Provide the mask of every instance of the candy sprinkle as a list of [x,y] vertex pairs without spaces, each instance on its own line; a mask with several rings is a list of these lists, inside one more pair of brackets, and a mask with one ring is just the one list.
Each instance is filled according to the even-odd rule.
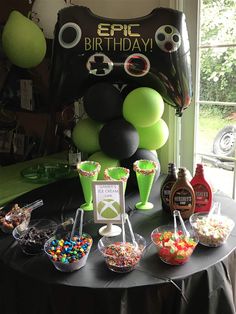
[[106,259],[106,262],[109,268],[114,271],[119,272],[127,272],[132,270],[139,261],[142,253],[140,249],[135,246],[131,243],[127,242],[123,243],[124,242],[116,242],[114,243],[109,245],[105,248],[104,253],[103,253]]

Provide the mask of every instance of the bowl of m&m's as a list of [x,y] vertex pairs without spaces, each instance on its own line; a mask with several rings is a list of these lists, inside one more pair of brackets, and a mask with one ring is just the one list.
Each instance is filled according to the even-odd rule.
[[182,265],[188,262],[194,250],[198,243],[198,238],[192,230],[188,230],[187,234],[180,229],[174,230],[173,225],[163,225],[158,227],[152,231],[151,236],[152,242],[156,245],[157,253],[160,259],[167,264],[172,265]]
[[93,242],[92,238],[89,234],[83,233],[82,235],[74,234],[71,239],[70,234],[63,236],[61,234],[53,236],[46,242],[44,246],[44,250],[46,254],[57,270],[64,272],[72,272],[81,268],[86,264],[89,253]]
[[134,233],[134,237],[133,241],[127,234],[125,241],[122,237],[122,234],[114,237],[103,237],[99,240],[98,245],[99,250],[102,254],[105,260],[107,267],[112,271],[119,273],[126,273],[131,271],[135,269],[141,259],[146,246],[146,240],[140,235]]
[[197,235],[199,239],[199,243],[205,246],[210,247],[217,247],[223,245],[227,240],[231,232],[235,225],[235,222],[230,218],[224,215],[218,214],[210,214],[207,212],[198,212],[200,213],[195,213],[191,215],[189,221],[192,227]]

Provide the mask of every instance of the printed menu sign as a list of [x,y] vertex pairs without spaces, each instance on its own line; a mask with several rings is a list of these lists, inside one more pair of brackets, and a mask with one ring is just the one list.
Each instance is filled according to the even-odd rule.
[[121,216],[125,211],[124,192],[123,181],[110,181],[100,180],[92,182],[93,194],[94,221],[96,223],[121,223]]

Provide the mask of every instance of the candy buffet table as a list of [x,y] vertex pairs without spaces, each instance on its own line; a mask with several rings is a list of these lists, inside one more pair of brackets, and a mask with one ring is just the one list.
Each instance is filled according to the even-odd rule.
[[[93,213],[85,213],[85,220],[84,231],[90,234],[94,240],[92,249],[85,267],[73,273],[62,273],[57,271],[45,255],[31,257],[23,254],[11,235],[0,234],[0,314],[67,314],[76,313],[85,314],[89,313],[118,314],[187,314],[191,313],[212,314],[235,314],[236,296],[236,229],[234,229],[226,244],[218,248],[208,248],[198,245],[189,262],[182,266],[169,266],[160,261],[157,256],[155,247],[151,244],[150,233],[156,226],[167,223],[171,218],[161,210],[160,196],[159,191],[163,177],[161,177],[152,189],[151,200],[155,205],[154,209],[146,212],[134,210],[134,205],[138,200],[138,195],[136,191],[127,191],[126,202],[126,209],[130,216],[134,231],[145,237],[148,245],[145,253],[138,267],[132,272],[125,274],[117,274],[108,270],[102,257],[97,249],[97,243],[99,239],[98,230],[100,226],[93,223]],[[58,221],[74,215],[75,211],[82,201],[81,187],[77,177],[56,182],[36,189],[17,198],[18,203],[29,203],[41,197],[46,205],[33,211],[33,218],[44,217],[52,217]],[[219,193],[214,196],[215,201],[222,201],[222,211],[236,221],[236,203],[228,197]]]

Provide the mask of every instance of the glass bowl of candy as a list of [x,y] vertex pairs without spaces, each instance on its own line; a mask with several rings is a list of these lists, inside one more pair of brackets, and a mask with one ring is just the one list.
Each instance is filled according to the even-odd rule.
[[0,216],[0,226],[1,230],[5,233],[12,233],[15,227],[16,227],[21,224],[22,229],[28,228],[27,227],[30,221],[32,211],[37,208],[42,206],[44,204],[42,199],[39,199],[35,201],[22,207],[21,208],[18,204],[14,204],[9,211],[1,211]]
[[162,225],[153,230],[151,234],[151,240],[155,245],[157,249],[157,253],[160,259],[167,264],[172,265],[182,265],[188,262],[194,250],[198,243],[198,238],[192,230],[188,230],[187,234],[180,229],[177,228],[176,233],[174,230],[173,225]]
[[75,234],[70,240],[70,234],[63,235],[59,234],[54,236],[47,241],[44,246],[44,250],[46,254],[57,270],[64,272],[72,272],[81,268],[85,265],[93,242],[92,237],[88,234],[84,233],[81,235]]
[[2,216],[1,215],[0,222],[0,226],[1,230],[5,233],[11,234],[16,226],[17,226],[23,223],[25,226],[26,228],[29,223],[31,218],[31,210],[28,208],[21,207],[17,204],[14,204],[9,212],[8,212]]
[[26,227],[23,223],[14,228],[12,234],[14,238],[18,243],[25,254],[31,255],[35,255],[43,253],[44,249],[44,245],[47,240],[51,237],[56,229],[57,223],[52,220],[46,219],[30,220],[30,222]]
[[223,245],[227,240],[231,232],[235,225],[234,221],[230,218],[224,215],[218,214],[210,214],[207,212],[198,212],[200,213],[195,213],[190,216],[189,220],[192,227],[199,239],[199,243],[205,246],[210,247],[217,247]]
[[140,260],[145,249],[146,245],[146,241],[141,235],[134,233],[134,237],[135,241],[131,239],[129,235],[126,235],[126,239],[124,240],[121,235],[113,237],[103,237],[99,240],[98,244],[98,248],[101,253],[105,259],[106,264],[109,269],[115,272],[120,273],[126,273],[132,271],[136,267]]

